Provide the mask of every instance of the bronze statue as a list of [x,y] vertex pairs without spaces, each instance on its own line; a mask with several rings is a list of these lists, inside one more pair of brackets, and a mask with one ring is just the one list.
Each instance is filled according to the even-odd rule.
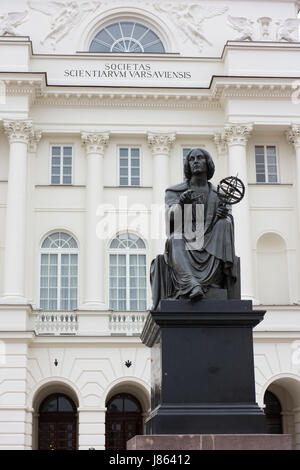
[[[224,203],[224,193],[220,196],[217,189],[209,182],[215,172],[215,167],[212,157],[205,149],[193,148],[187,155],[184,167],[185,182],[168,188],[165,195],[168,237],[166,242],[164,255],[160,255],[152,262],[150,275],[153,301],[153,309],[157,308],[160,299],[177,299],[181,298],[196,299],[204,298],[211,288],[220,289],[227,289],[227,293],[237,281],[238,259],[235,255],[234,244],[234,226],[230,206]],[[193,231],[196,223],[196,204],[202,204],[204,221],[203,242],[200,248],[191,249],[184,228],[184,215],[187,209],[191,210]],[[182,218],[182,234],[178,237],[178,223],[174,222],[174,214],[181,208]],[[226,297],[230,299],[230,294]]]

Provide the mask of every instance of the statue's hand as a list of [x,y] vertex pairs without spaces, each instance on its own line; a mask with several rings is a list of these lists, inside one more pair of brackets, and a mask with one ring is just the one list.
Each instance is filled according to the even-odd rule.
[[217,209],[216,214],[218,218],[224,218],[228,215],[229,211],[225,206],[219,206]]
[[183,205],[184,204],[188,204],[192,203],[194,190],[189,189],[182,193],[179,199],[179,203]]

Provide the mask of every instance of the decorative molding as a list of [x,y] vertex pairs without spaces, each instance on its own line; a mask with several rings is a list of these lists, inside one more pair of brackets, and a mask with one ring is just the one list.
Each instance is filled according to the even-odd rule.
[[289,18],[283,21],[279,20],[274,23],[278,25],[277,33],[276,34],[276,38],[278,41],[295,42],[299,42],[299,35],[300,19],[296,18]]
[[232,40],[237,41],[244,41],[246,40],[253,41],[254,39],[255,32],[254,27],[254,21],[245,17],[234,17],[230,15],[228,15],[227,19],[228,25],[232,27],[234,29],[240,33]]
[[34,129],[33,134],[30,138],[29,142],[28,151],[35,154],[37,151],[37,146],[42,136],[42,131],[40,130],[35,130]]
[[20,142],[28,144],[33,137],[34,139],[34,132],[32,122],[31,120],[4,120],[3,122],[4,130],[8,137],[10,143]]
[[229,146],[234,145],[246,145],[249,138],[253,129],[253,125],[250,123],[246,124],[240,123],[229,123],[224,126],[224,138]]
[[50,30],[41,41],[42,46],[47,40],[50,40],[53,50],[55,50],[57,43],[70,33],[70,31],[80,23],[88,13],[92,12],[94,13],[100,6],[102,2],[98,0],[90,0],[83,2],[76,0],[61,2],[49,0],[28,0],[28,2],[30,9],[38,11],[51,17],[50,22]]
[[199,52],[201,52],[205,43],[212,47],[212,43],[208,39],[203,29],[203,22],[207,19],[224,14],[229,8],[225,5],[202,6],[196,3],[192,4],[180,3],[173,4],[160,2],[161,3],[154,3],[153,7],[161,14],[167,15],[175,24],[178,28],[178,31],[182,33],[189,41],[197,47]]
[[15,36],[20,35],[20,34],[17,29],[20,25],[27,21],[28,17],[28,11],[26,10],[22,12],[9,12],[6,14],[0,16],[0,36],[10,35],[11,36]]
[[213,140],[217,149],[217,152],[218,156],[221,156],[227,153],[227,142],[222,133],[215,133],[213,136]]
[[260,26],[261,38],[264,40],[268,40],[270,37],[270,27],[272,22],[272,18],[268,17],[260,17],[262,18],[258,18],[257,21],[258,22]]
[[91,153],[98,153],[102,155],[104,154],[105,147],[107,146],[109,139],[109,133],[107,132],[91,132],[83,131],[81,134],[82,141],[84,146],[85,146],[87,155]]
[[149,132],[148,135],[148,143],[152,150],[152,154],[155,155],[169,155],[169,154],[171,147],[175,141],[176,137],[176,133],[153,133]]
[[287,139],[289,143],[294,145],[295,149],[300,148],[300,124],[292,124],[291,129],[286,132]]

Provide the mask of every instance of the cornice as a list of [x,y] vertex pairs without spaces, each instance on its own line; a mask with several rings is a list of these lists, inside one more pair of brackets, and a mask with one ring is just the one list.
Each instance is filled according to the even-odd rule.
[[[3,78],[8,96],[28,96],[31,104],[42,106],[96,107],[109,108],[121,108],[132,109],[136,108],[157,109],[222,109],[225,100],[233,98],[260,99],[292,99],[296,84],[296,78],[256,77],[247,77],[213,76],[209,87],[189,88],[152,88],[126,87],[117,89],[113,87],[100,87],[60,86],[48,85],[43,73],[31,73],[27,80],[25,73],[14,74],[17,78]],[[0,74],[0,80],[2,75],[8,77],[10,73]]]

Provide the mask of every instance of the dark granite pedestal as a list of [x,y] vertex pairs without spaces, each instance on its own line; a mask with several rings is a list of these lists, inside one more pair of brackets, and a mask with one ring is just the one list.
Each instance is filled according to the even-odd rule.
[[150,312],[141,336],[142,342],[151,348],[152,372],[151,412],[146,422],[146,433],[151,435],[232,434],[266,434],[265,415],[255,401],[253,346],[252,330],[263,318],[265,311],[253,311],[251,301],[231,300],[204,300],[192,302],[188,300],[162,300],[157,310]]

